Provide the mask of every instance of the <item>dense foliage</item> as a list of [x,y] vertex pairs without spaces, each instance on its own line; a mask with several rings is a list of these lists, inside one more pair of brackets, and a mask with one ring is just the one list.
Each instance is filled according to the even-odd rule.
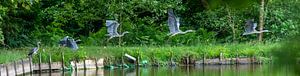
[[[235,41],[242,42],[246,42],[250,40],[256,40],[257,35],[242,36],[245,20],[250,19],[254,19],[258,23],[259,11],[259,0],[246,0],[242,1],[236,0],[230,0],[226,1],[218,0],[210,1],[212,0],[107,0],[68,0],[64,1],[60,0],[4,0],[0,2],[0,29],[0,41],[3,45],[7,45],[13,47],[33,46],[36,41],[42,41],[46,45],[52,46],[56,45],[59,39],[67,35],[83,40],[83,44],[88,45],[105,45],[109,44],[132,45],[163,45],[167,44],[176,45],[190,45],[202,43],[219,42],[231,42]],[[266,33],[264,37],[266,41],[279,41],[286,37],[297,34],[298,32],[300,16],[298,16],[300,8],[299,7],[299,0],[284,1],[278,0],[268,0],[266,3],[265,29],[269,29],[272,33]],[[173,8],[178,16],[182,18],[181,30],[193,29],[197,31],[195,33],[191,33],[170,38],[166,34],[169,32],[167,24],[167,8]],[[119,31],[129,31],[129,34],[121,38],[116,38],[106,43],[106,35],[105,19],[114,19],[119,21],[121,25]],[[248,6],[234,6],[240,4]]]

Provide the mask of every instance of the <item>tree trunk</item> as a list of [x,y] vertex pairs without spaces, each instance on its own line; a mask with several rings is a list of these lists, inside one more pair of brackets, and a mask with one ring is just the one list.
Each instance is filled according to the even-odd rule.
[[[259,23],[260,28],[258,29],[261,31],[263,31],[264,19],[264,7],[265,1],[263,0],[261,0],[260,12]],[[263,39],[263,33],[260,33],[258,39],[260,43]]]

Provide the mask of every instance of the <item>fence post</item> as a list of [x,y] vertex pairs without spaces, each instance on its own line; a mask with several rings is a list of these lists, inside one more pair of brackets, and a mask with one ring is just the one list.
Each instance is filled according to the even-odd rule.
[[239,64],[239,55],[237,53],[236,60],[236,64]]
[[21,59],[22,67],[22,72],[23,76],[25,75],[25,70],[24,65],[24,61],[25,60]]
[[52,64],[51,66],[52,62],[52,60],[51,56],[52,58],[51,53],[49,53],[49,63],[48,61],[49,69],[50,74],[52,71]]
[[83,60],[84,66],[84,70],[86,70],[86,60],[85,59]]
[[32,74],[32,57],[30,57],[29,60],[30,72],[31,76]]
[[77,60],[76,58],[74,62],[75,66],[75,67],[76,72],[78,68],[77,67]]
[[223,53],[220,53],[219,56],[219,64],[222,65],[223,63],[222,64],[223,58]]
[[7,74],[5,75],[9,76],[9,72],[8,65],[6,65],[6,72]]
[[39,60],[38,64],[39,68],[39,73],[41,73],[42,69],[41,69],[42,57],[41,59],[42,55],[43,54],[39,53]]
[[61,64],[62,70],[63,72],[64,70],[64,53],[62,51],[61,55],[62,59],[61,58],[61,62],[62,66]]
[[14,67],[15,75],[17,75],[17,70],[16,61],[14,61]]
[[2,64],[0,64],[0,76],[2,76]]
[[202,58],[203,62],[202,60],[203,66],[205,63],[205,55],[207,54],[203,54],[203,60]]

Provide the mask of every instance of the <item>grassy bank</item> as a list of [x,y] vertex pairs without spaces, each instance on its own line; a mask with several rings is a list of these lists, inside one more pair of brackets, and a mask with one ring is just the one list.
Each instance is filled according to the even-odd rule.
[[[269,52],[275,47],[280,46],[277,44],[273,44],[269,43],[265,44],[256,44],[245,43],[241,44],[204,44],[192,46],[145,46],[127,47],[105,46],[81,46],[79,50],[77,51],[73,51],[67,48],[49,47],[41,47],[45,49],[45,51],[39,50],[39,54],[40,52],[42,57],[42,61],[46,62],[50,54],[52,57],[52,61],[60,61],[61,57],[61,54],[64,53],[65,60],[69,61],[70,60],[74,60],[75,58],[79,59],[94,58],[108,58],[114,63],[118,63],[121,61],[121,57],[126,53],[136,57],[139,56],[142,60],[146,60],[150,62],[154,62],[164,63],[170,59],[171,58],[179,62],[182,58],[186,57],[190,57],[197,60],[198,59],[202,59],[203,57],[208,58],[218,58],[221,52],[225,58],[231,58],[239,56],[240,57],[252,57],[254,56],[258,58],[263,57],[267,58],[271,56]],[[7,49],[9,50],[1,49],[4,51],[1,51],[0,56],[0,63],[4,63],[14,61],[12,60],[17,60],[21,58],[26,58],[27,53],[29,49],[30,48],[24,48],[22,49]],[[34,57],[34,61],[37,61],[37,59],[39,55],[35,55]]]

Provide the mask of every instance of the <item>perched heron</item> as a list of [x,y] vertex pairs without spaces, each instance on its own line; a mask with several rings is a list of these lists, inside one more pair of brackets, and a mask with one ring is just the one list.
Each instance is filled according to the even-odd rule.
[[246,21],[245,28],[245,33],[244,31],[243,35],[248,35],[257,33],[270,32],[267,30],[258,31],[256,30],[257,24],[258,23],[254,23],[254,19],[250,19]]
[[59,45],[62,46],[66,46],[67,42],[68,42],[69,36],[67,36],[65,37],[59,41]]
[[179,27],[180,27],[180,18],[177,18],[174,13],[172,9],[168,9],[168,24],[170,32],[168,35],[168,36],[172,36],[171,37],[176,35],[179,34],[184,34],[190,32],[194,32],[194,30],[189,30],[182,32],[184,31],[181,31]]
[[37,47],[33,48],[28,54],[29,57],[32,57],[34,53],[35,54],[38,52],[40,45],[41,42],[37,42]]
[[124,32],[120,35],[118,32],[118,28],[120,24],[115,20],[106,20],[106,24],[107,28],[108,36],[110,36],[108,40],[109,40],[115,37],[121,37],[130,32],[126,31]]

